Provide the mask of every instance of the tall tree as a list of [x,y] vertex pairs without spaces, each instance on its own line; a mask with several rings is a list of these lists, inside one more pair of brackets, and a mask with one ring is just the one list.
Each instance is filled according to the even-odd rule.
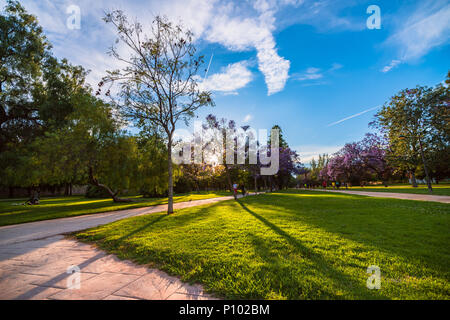
[[173,213],[173,171],[172,156],[173,136],[177,122],[181,120],[187,122],[198,108],[213,104],[210,93],[199,89],[196,75],[203,61],[203,56],[197,57],[192,32],[185,30],[181,25],[175,25],[165,18],[158,16],[152,22],[150,35],[144,34],[141,24],[137,22],[129,22],[125,14],[119,10],[106,14],[105,21],[115,26],[119,41],[132,51],[129,57],[124,57],[118,53],[117,46],[111,46],[110,54],[126,65],[123,69],[110,71],[102,83],[120,83],[119,99],[115,99],[115,104],[123,115],[140,126],[151,124],[161,128],[165,133],[167,141],[168,163],[168,214]]
[[0,16],[0,152],[4,151],[9,144],[24,140],[29,141],[35,134],[39,125],[39,109],[33,98],[35,93],[38,89],[45,61],[49,55],[50,45],[43,33],[35,16],[28,14],[22,6],[16,1],[8,0],[4,9]]
[[446,109],[439,106],[445,105],[445,99],[448,104],[448,95],[442,94],[436,94],[436,89],[418,86],[415,88],[402,90],[390,99],[376,115],[376,119],[373,125],[381,129],[383,133],[388,137],[390,146],[389,155],[396,167],[403,167],[411,173],[412,185],[416,187],[417,185],[415,178],[416,171],[419,165],[423,166],[427,178],[428,188],[431,193],[432,190],[429,175],[427,162],[429,153],[433,150],[433,141],[439,140],[439,126],[442,122],[441,116],[436,114]]

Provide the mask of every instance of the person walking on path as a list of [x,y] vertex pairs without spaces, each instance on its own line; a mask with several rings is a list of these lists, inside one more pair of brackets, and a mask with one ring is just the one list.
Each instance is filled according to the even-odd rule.
[[325,190],[327,186],[327,182],[324,180],[322,183],[323,190],[324,188]]
[[236,184],[233,184],[233,190],[235,197],[237,194],[237,192],[238,184],[234,183]]

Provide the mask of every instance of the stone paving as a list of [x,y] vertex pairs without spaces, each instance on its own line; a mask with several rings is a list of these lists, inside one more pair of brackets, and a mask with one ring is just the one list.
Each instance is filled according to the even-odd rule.
[[423,194],[398,193],[382,192],[359,191],[343,190],[332,190],[326,189],[328,190],[318,189],[306,189],[308,190],[319,191],[343,193],[368,196],[372,197],[393,198],[398,199],[411,200],[428,201],[444,203],[450,203],[450,196],[431,195]]
[[[38,240],[33,240],[12,244],[0,246],[0,299],[5,300],[17,299],[22,300],[34,299],[45,300],[134,300],[147,299],[164,300],[168,299],[185,300],[196,300],[215,299],[210,295],[205,293],[200,285],[189,285],[159,270],[136,265],[129,261],[123,261],[88,244],[81,243],[74,240],[65,238],[61,234]],[[71,273],[67,270],[73,266],[78,266],[77,273]],[[76,279],[79,275],[79,289]]]
[[[159,270],[137,265],[129,261],[123,261],[88,244],[80,243],[74,240],[65,238],[62,234],[86,229],[130,217],[168,210],[166,204],[152,207],[141,208],[50,220],[0,227],[0,299],[6,300],[17,299],[23,300],[34,299],[90,299],[96,300],[105,299],[109,300],[120,299],[132,300],[139,299],[163,299],[192,300],[216,299],[205,293],[200,285],[189,285]],[[232,196],[175,203],[173,209],[180,209],[232,199]],[[80,275],[80,288],[71,287],[73,277]],[[68,273],[68,267],[77,266],[80,272],[73,274]]]

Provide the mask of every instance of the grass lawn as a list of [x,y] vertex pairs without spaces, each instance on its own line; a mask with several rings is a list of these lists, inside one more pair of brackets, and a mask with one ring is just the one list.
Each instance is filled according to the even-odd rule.
[[[386,187],[382,185],[374,186],[367,186],[362,188],[358,186],[354,187],[350,187],[349,190],[355,191],[386,192],[401,193],[424,194],[429,194],[428,190],[426,185],[420,185],[416,188],[414,188],[410,185],[402,184],[404,185],[394,185]],[[435,185],[437,184],[432,185],[433,191],[432,195],[439,195],[450,196],[450,184],[443,183]],[[345,190],[345,186],[344,188],[340,188],[341,190]]]
[[[39,205],[20,205],[27,199],[4,200],[0,200],[0,226],[43,220],[59,218],[112,211],[150,206],[168,203],[166,198],[144,198],[140,196],[129,197],[136,201],[129,203],[115,203],[110,199],[89,199],[82,196],[72,196],[70,197],[54,197],[42,198]],[[229,192],[225,191],[215,191],[211,192],[194,192],[187,194],[182,194],[174,196],[174,202],[179,202],[233,195]]]
[[[269,299],[450,299],[450,205],[442,203],[375,198],[344,194],[334,194],[312,191],[290,190],[282,192],[247,197],[237,202],[232,200],[204,206],[182,209],[171,215],[160,213],[126,219],[74,234],[78,239],[91,242],[123,259],[130,259],[138,263],[156,267],[178,276],[185,281],[202,283],[208,291],[224,298]],[[367,267],[375,264],[381,268],[381,290],[370,290],[366,287]]]

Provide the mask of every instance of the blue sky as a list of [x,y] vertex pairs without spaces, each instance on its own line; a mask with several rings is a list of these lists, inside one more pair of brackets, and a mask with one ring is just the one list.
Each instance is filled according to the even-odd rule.
[[[434,85],[443,81],[450,66],[450,1],[425,1],[338,1],[278,0],[234,1],[205,0],[125,1],[119,0],[73,1],[27,0],[22,2],[26,9],[37,16],[54,47],[54,53],[60,58],[64,57],[91,70],[88,80],[95,87],[106,70],[117,68],[118,64],[105,53],[115,38],[113,30],[101,20],[104,10],[123,9],[130,17],[137,18],[146,27],[154,14],[163,14],[174,20],[180,20],[194,32],[199,50],[207,62],[213,56],[208,74],[201,84],[213,93],[216,106],[198,112],[199,120],[211,113],[260,129],[280,125],[289,144],[300,153],[302,160],[306,162],[319,153],[334,153],[347,142],[361,139],[369,130],[368,125],[379,106],[401,89],[418,85]],[[366,21],[371,14],[365,12],[370,5],[378,5],[381,15],[381,29],[367,29]],[[70,14],[65,11],[72,3],[80,7],[80,30],[69,29],[66,22]]]

